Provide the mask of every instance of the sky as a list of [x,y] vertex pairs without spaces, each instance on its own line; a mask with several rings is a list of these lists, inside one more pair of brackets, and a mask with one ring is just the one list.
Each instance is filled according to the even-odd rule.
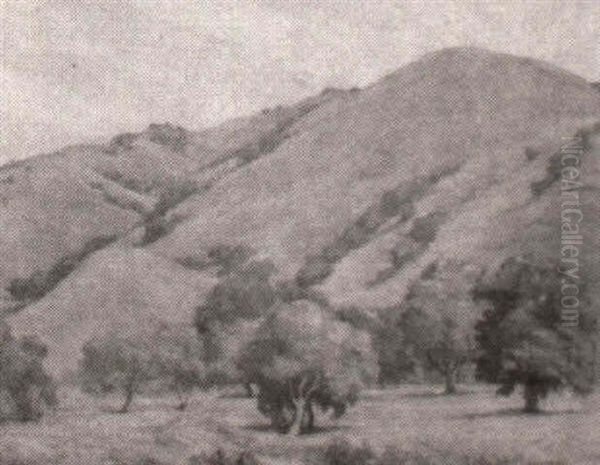
[[259,0],[251,1],[163,0],[0,0],[0,23],[2,71],[0,77],[0,164],[77,143],[101,140],[121,132],[140,131],[152,122],[170,122],[195,130],[264,108],[295,101],[329,87],[363,86],[426,53],[450,46],[469,45],[546,60],[593,81],[600,81],[600,2],[590,1],[447,1]]

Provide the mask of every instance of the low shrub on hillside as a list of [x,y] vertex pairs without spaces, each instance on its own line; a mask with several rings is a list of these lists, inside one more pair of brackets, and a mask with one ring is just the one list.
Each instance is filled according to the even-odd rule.
[[148,133],[150,141],[169,148],[175,152],[182,152],[189,143],[190,138],[188,132],[184,128],[167,123],[165,124],[151,124],[148,129]]
[[330,275],[333,271],[333,265],[325,258],[321,256],[315,256],[308,258],[304,266],[297,272],[295,279],[299,287],[308,287],[320,283]]
[[409,233],[409,237],[420,244],[429,244],[435,240],[439,227],[444,219],[442,214],[438,212],[433,212],[422,217],[416,218],[413,224],[413,226]]
[[117,148],[121,148],[125,150],[130,150],[133,146],[134,143],[139,136],[138,134],[132,133],[123,133],[112,138],[109,145],[109,148],[114,150]]
[[157,200],[152,210],[145,214],[143,218],[144,232],[140,245],[143,246],[153,243],[168,234],[171,230],[182,218],[175,216],[168,218],[167,215],[172,209],[193,195],[199,192],[199,188],[193,181],[177,179],[174,179],[167,182],[160,188]]

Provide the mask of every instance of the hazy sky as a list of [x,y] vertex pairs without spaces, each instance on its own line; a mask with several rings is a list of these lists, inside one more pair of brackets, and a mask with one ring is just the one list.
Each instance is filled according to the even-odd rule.
[[319,92],[323,87],[363,85],[427,52],[449,46],[474,45],[548,60],[591,80],[600,80],[600,1],[501,1],[493,2],[441,1],[316,1],[100,0],[1,0],[2,59],[0,121],[0,163],[74,143],[141,129],[151,122],[171,122],[195,129],[236,116]]

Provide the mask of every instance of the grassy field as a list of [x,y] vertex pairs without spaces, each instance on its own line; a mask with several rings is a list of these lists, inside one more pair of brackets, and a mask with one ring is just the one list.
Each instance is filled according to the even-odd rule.
[[[404,386],[399,388],[366,392],[359,403],[337,422],[325,416],[319,416],[319,430],[314,434],[297,438],[278,435],[268,430],[267,423],[256,409],[254,400],[215,392],[198,394],[184,413],[172,409],[176,402],[170,399],[137,399],[130,414],[115,414],[110,411],[117,400],[94,400],[75,391],[63,391],[60,407],[47,415],[40,423],[27,425],[11,424],[0,426],[0,465],[81,465],[163,464],[186,464],[191,455],[213,451],[218,445],[228,449],[248,449],[254,451],[265,464],[300,464],[310,451],[337,438],[345,438],[358,444],[366,442],[376,450],[392,445],[411,451],[447,451],[465,454],[520,458],[524,463],[551,464],[596,465],[600,463],[600,394],[583,401],[565,395],[549,398],[544,405],[545,413],[529,416],[520,413],[521,399],[516,396],[510,399],[498,398],[489,387],[463,387],[460,394],[450,397],[439,395],[432,387]],[[152,458],[156,461],[135,462],[141,458]]]

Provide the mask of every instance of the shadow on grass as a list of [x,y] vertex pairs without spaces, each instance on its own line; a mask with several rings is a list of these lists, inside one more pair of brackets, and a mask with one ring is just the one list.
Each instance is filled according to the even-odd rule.
[[219,400],[220,399],[237,399],[250,400],[254,400],[257,398],[254,396],[249,396],[248,394],[240,392],[231,392],[229,393],[222,393],[218,395]]
[[[310,437],[315,435],[328,433],[345,431],[351,429],[348,425],[323,425],[321,426],[315,426],[312,432],[308,434],[303,434],[302,437]],[[270,433],[276,433],[269,424],[263,423],[253,423],[241,427],[242,430],[255,432]],[[285,434],[281,434],[281,436],[285,436]]]
[[583,415],[584,412],[572,409],[560,411],[544,411],[542,410],[538,412],[526,412],[522,409],[513,408],[509,409],[503,409],[494,411],[477,413],[470,413],[448,417],[451,419],[463,419],[472,420],[489,418],[510,417],[537,418],[553,417],[567,415]]
[[443,392],[428,391],[426,392],[416,392],[406,393],[400,397],[411,398],[423,398],[427,399],[434,398],[447,399],[451,399],[456,397],[467,396],[472,396],[478,393],[475,391],[460,391],[450,394]]

